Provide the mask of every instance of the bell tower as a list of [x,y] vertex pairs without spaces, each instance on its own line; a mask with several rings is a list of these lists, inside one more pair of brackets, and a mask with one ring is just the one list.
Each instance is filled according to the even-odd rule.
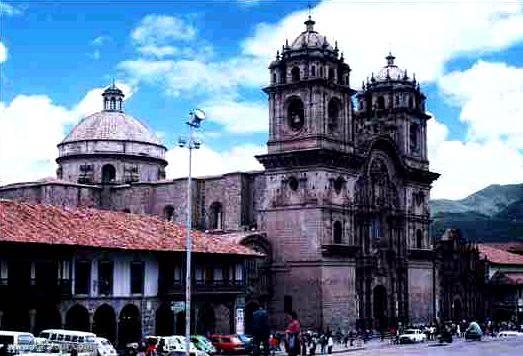
[[[291,43],[286,42],[270,66],[270,85],[263,89],[269,96],[269,127],[268,154],[256,157],[265,167],[265,194],[259,213],[258,226],[265,231],[273,249],[274,294],[270,304],[271,315],[279,316],[286,312],[297,311],[303,327],[345,329],[355,322],[356,314],[355,273],[353,219],[350,203],[352,198],[349,190],[354,174],[352,166],[355,162],[353,158],[354,143],[351,96],[355,93],[349,86],[350,68],[339,51],[336,43],[332,45],[314,29],[315,22],[309,17],[305,23],[305,30]],[[283,327],[278,320],[273,320],[274,327]]]
[[415,73],[411,78],[407,71],[399,68],[395,63],[395,58],[390,52],[386,58],[386,65],[379,70],[376,75],[372,74],[362,85],[362,89],[356,96],[358,105],[355,115],[355,129],[358,140],[357,144],[364,141],[368,141],[379,136],[387,136],[395,141],[399,152],[405,159],[406,164],[414,168],[428,170],[427,143],[427,120],[431,117],[425,113],[425,95],[421,92],[420,87],[415,78]]
[[350,66],[344,62],[343,53],[338,52],[337,41],[333,48],[326,38],[314,30],[315,21],[310,17],[305,21],[306,29],[289,45],[288,40],[277,53],[275,59],[270,65],[270,85],[263,90],[269,95],[270,125],[268,147],[268,153],[274,153],[305,149],[316,149],[320,148],[345,152],[350,152],[353,140],[351,96],[353,92],[349,85]]

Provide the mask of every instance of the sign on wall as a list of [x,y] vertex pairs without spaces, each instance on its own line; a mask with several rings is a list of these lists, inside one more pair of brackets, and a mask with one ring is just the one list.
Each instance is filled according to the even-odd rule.
[[244,309],[242,308],[237,308],[236,311],[236,334],[244,334]]

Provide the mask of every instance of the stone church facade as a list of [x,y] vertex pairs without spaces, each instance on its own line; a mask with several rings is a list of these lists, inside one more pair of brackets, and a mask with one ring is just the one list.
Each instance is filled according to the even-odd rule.
[[[295,309],[304,326],[335,329],[359,326],[382,327],[399,322],[428,322],[434,318],[434,271],[432,243],[429,236],[429,199],[431,184],[439,175],[430,171],[427,156],[425,98],[417,82],[397,66],[392,55],[386,57],[386,65],[368,79],[358,92],[350,87],[350,68],[339,49],[314,29],[315,23],[310,18],[305,22],[306,28],[291,44],[286,43],[270,65],[270,83],[265,89],[269,104],[269,136],[267,153],[256,158],[265,166],[265,171],[227,174],[221,176],[196,178],[192,186],[193,216],[194,227],[244,241],[267,255],[262,269],[264,286],[253,288],[247,298],[246,321],[257,302],[268,306],[274,327],[284,326],[284,313]],[[185,179],[165,180],[165,146],[143,123],[124,113],[122,92],[113,85],[103,93],[104,110],[83,119],[59,145],[57,179],[0,186],[0,197],[33,202],[66,206],[82,206],[160,216],[183,223],[187,208]]]

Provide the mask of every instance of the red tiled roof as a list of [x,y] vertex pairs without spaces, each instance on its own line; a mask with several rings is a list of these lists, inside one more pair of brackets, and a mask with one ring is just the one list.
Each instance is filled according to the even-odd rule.
[[501,249],[491,246],[487,244],[479,244],[478,247],[481,256],[486,259],[492,263],[499,264],[508,264],[523,265],[523,255],[521,255],[505,251]]
[[[60,207],[49,205],[23,203],[6,200],[0,200],[0,242],[39,243],[43,244],[72,245],[101,248],[158,251],[185,251],[186,230],[183,226],[151,216],[84,208]],[[228,241],[222,240],[217,236],[208,235],[198,231],[192,231],[193,251],[197,253],[207,253],[249,255],[260,255],[247,247]]]

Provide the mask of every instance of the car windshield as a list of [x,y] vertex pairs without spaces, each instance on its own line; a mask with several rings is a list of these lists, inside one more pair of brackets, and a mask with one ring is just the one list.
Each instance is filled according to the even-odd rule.
[[410,329],[409,330],[405,330],[404,334],[416,334],[416,330]]
[[106,340],[102,340],[101,343],[102,345],[107,346],[111,346],[111,343]]
[[250,341],[250,337],[249,339],[246,335],[238,335],[238,338],[243,342],[248,342]]

